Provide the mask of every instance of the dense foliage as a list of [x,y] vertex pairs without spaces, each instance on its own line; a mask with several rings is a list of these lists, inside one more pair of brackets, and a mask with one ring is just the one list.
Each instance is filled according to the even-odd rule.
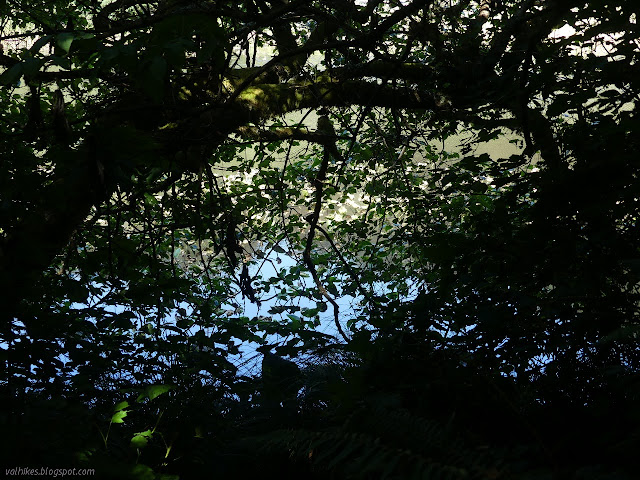
[[0,0],[0,266],[2,382],[3,467],[94,468],[100,478],[346,478],[635,479],[634,459],[640,442],[640,351],[637,346],[640,267],[637,97],[639,93],[637,3],[563,0],[330,0],[247,0],[235,2],[200,0]]

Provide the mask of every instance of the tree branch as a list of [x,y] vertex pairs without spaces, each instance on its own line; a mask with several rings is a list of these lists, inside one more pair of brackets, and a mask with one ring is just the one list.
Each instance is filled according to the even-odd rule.
[[[348,343],[349,340],[342,328],[339,319],[339,307],[337,303],[327,291],[321,282],[311,257],[311,250],[313,243],[322,205],[323,188],[330,159],[330,154],[329,150],[325,145],[322,161],[316,177],[314,181],[315,191],[315,203],[313,212],[306,217],[309,224],[309,230],[303,255],[303,259],[320,293],[332,304],[334,312],[334,322],[338,331],[343,339]],[[324,117],[319,117],[318,130],[322,130],[320,120]]]

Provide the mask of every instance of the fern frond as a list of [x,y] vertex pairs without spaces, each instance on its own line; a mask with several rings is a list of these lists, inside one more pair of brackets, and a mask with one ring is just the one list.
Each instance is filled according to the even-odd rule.
[[262,437],[262,452],[266,454],[286,452],[289,457],[299,462],[307,462],[313,469],[323,471],[338,478],[369,479],[446,479],[455,480],[478,478],[494,464],[487,454],[469,449],[451,430],[450,425],[441,425],[434,421],[417,417],[406,410],[364,409],[348,419],[344,426],[319,431],[301,429],[276,431]]

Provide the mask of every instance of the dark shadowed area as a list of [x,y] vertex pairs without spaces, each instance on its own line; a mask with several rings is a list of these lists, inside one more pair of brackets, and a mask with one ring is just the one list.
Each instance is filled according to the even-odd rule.
[[637,478],[637,453],[640,447],[640,236],[640,136],[636,105],[640,91],[638,5],[633,0],[238,0],[0,0],[0,381],[1,469],[10,478],[53,476],[73,468],[105,479],[344,479],[629,480]]

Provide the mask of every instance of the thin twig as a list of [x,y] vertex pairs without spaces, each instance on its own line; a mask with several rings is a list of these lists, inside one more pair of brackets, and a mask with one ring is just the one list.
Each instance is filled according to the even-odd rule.
[[329,302],[333,306],[334,314],[334,322],[339,333],[346,343],[350,341],[339,322],[339,306],[322,284],[318,275],[314,264],[311,258],[311,250],[318,222],[322,204],[323,186],[326,177],[330,156],[328,149],[325,145],[322,162],[315,180],[315,202],[314,211],[309,215],[306,218],[310,225],[303,257],[304,262],[310,272],[315,283],[319,291]]

